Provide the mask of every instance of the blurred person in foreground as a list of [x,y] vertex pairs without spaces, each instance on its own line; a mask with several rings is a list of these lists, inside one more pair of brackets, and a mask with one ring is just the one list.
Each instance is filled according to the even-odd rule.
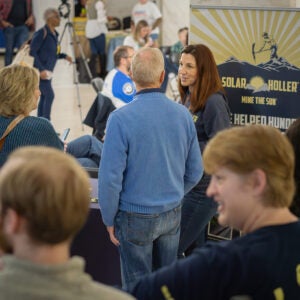
[[34,146],[36,147],[24,147],[15,151],[10,157],[0,172],[0,233],[2,241],[11,248],[12,255],[7,254],[2,257],[3,268],[0,272],[0,299],[28,300],[41,299],[62,299],[66,300],[87,299],[133,299],[129,295],[99,283],[94,282],[88,274],[84,272],[85,261],[79,257],[70,257],[70,246],[74,237],[84,224],[88,215],[90,199],[90,187],[88,175],[72,157],[56,149]]
[[131,67],[132,77],[136,85],[137,92],[132,102],[112,112],[109,117],[99,171],[99,202],[104,223],[107,227],[112,242],[118,246],[121,260],[122,284],[124,289],[130,289],[139,278],[163,266],[170,264],[176,260],[180,228],[181,206],[181,199],[198,181],[203,173],[201,156],[197,140],[195,127],[190,114],[185,107],[168,99],[161,91],[160,86],[164,78],[164,60],[161,51],[156,48],[145,48],[138,51],[133,58]]
[[293,202],[290,208],[293,213],[299,217],[300,217],[300,118],[298,118],[290,125],[286,131],[286,135],[290,141],[292,143],[295,155],[295,165],[294,176],[296,187],[296,191],[295,193]]
[[141,280],[133,290],[133,294],[139,299],[190,299],[216,300],[233,299],[277,300],[281,299],[290,300],[300,299],[300,282],[299,278],[300,266],[300,223],[297,217],[288,210],[292,201],[295,189],[294,182],[294,153],[292,147],[287,138],[274,128],[261,125],[252,125],[244,127],[236,127],[222,131],[209,141],[204,151],[203,158],[205,171],[212,176],[207,192],[208,197],[213,197],[218,205],[218,220],[221,225],[227,225],[242,231],[243,236],[234,240],[216,243],[211,241],[201,248],[196,248],[189,257],[181,259],[170,266],[163,268]]

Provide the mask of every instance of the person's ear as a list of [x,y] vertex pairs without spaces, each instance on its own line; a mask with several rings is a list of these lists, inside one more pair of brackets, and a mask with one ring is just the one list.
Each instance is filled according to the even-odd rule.
[[259,169],[254,169],[256,170],[252,171],[250,178],[251,182],[251,187],[253,191],[255,196],[261,196],[264,192],[266,188],[267,184],[267,178],[266,174],[263,170]]
[[163,82],[165,77],[165,70],[163,70],[160,76],[160,86]]
[[21,223],[21,218],[17,213],[17,212],[12,209],[8,208],[6,211],[5,215],[3,217],[3,230],[9,235],[17,233],[20,229]]

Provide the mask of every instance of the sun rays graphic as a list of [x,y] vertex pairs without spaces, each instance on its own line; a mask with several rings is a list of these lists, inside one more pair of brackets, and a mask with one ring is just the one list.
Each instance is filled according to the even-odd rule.
[[270,54],[265,52],[259,53],[254,61],[252,50],[253,43],[255,43],[258,49],[263,42],[263,33],[268,32],[276,41],[278,48],[278,56],[282,57],[295,66],[300,67],[300,57],[299,53],[300,45],[300,11],[288,11],[251,9],[245,10],[237,9],[193,8],[191,14],[191,33],[189,38],[191,44],[204,43],[213,51],[217,64],[222,63],[232,56],[241,61],[245,61],[255,65],[269,60]]

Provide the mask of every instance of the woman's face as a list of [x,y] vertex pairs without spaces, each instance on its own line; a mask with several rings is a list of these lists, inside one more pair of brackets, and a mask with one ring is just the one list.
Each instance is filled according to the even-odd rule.
[[180,81],[182,86],[187,87],[193,87],[195,84],[198,78],[196,61],[193,55],[186,53],[182,53],[179,64],[179,68],[178,73]]
[[148,26],[144,27],[143,26],[140,30],[140,36],[141,38],[145,38],[149,33],[149,31],[150,31]]

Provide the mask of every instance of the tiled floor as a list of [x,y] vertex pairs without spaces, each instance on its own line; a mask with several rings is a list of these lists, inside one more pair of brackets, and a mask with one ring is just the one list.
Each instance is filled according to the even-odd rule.
[[[82,124],[82,121],[85,117],[92,103],[97,95],[91,84],[74,84],[73,65],[64,60],[58,60],[53,75],[53,83],[52,83],[55,95],[54,103],[53,103],[51,115],[51,121],[57,132],[62,133],[65,128],[70,128],[70,132],[67,141],[70,141],[84,134],[91,134],[92,128]],[[4,67],[4,56],[0,55],[0,67]],[[167,95],[171,96],[170,88],[167,91]],[[36,115],[36,111],[32,111],[32,115]]]

